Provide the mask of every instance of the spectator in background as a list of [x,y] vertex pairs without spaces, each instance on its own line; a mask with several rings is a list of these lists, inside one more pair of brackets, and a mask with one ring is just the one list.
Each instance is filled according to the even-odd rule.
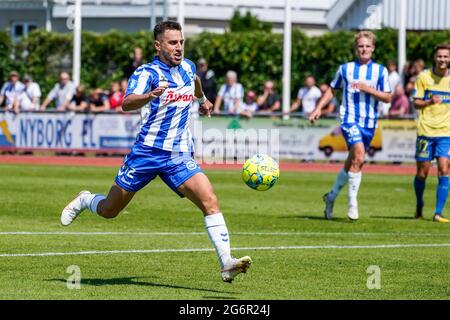
[[295,112],[301,107],[301,111],[304,116],[308,117],[310,113],[314,110],[318,101],[322,96],[320,89],[316,86],[316,82],[314,76],[307,76],[305,79],[305,86],[299,89],[296,100],[294,102],[291,106],[290,113]]
[[223,101],[223,111],[230,114],[234,114],[238,113],[243,102],[244,90],[242,84],[238,83],[237,73],[231,70],[226,73],[226,83],[221,86],[215,101],[214,108],[214,113],[219,113]]
[[124,96],[125,96],[127,90],[128,84],[128,79],[123,78],[120,83],[120,89]]
[[391,60],[392,61],[389,61],[387,65],[387,69],[389,73],[388,77],[390,86],[390,88],[396,88],[396,87],[400,82],[401,84],[401,79],[399,74],[397,70],[397,65],[395,61]]
[[123,71],[124,77],[127,79],[129,79],[136,69],[140,66],[146,63],[143,57],[143,52],[141,48],[137,47],[134,47],[132,55],[132,59],[128,65],[127,65]]
[[267,113],[274,112],[280,109],[281,105],[280,98],[275,91],[275,83],[270,80],[265,82],[263,89],[263,94],[259,96],[256,101],[258,108],[258,113]]
[[425,62],[421,59],[417,59],[412,63],[407,64],[408,69],[406,69],[405,76],[405,83],[409,83],[410,82],[414,85],[418,75],[425,69]]
[[61,72],[59,81],[53,88],[47,96],[40,108],[41,111],[45,111],[49,104],[54,100],[56,104],[56,111],[65,111],[67,108],[76,90],[74,85],[70,79],[70,75],[66,72]]
[[388,117],[391,118],[396,118],[404,116],[409,115],[410,111],[410,103],[409,99],[406,95],[403,87],[401,83],[398,83],[395,88],[394,93],[392,99],[391,106],[388,113]]
[[[331,101],[326,105],[324,107],[322,110],[322,115],[326,117],[327,116],[333,115],[337,113],[337,107],[338,103],[336,97],[333,97]],[[321,92],[321,96],[323,96],[327,90],[328,90],[329,86],[327,83],[324,83],[320,84],[319,88]]]
[[25,89],[25,85],[19,81],[20,76],[17,71],[11,71],[9,75],[8,80],[2,87],[0,93],[0,106],[4,105],[6,110],[13,110],[15,101],[17,100],[19,96],[23,93]]
[[208,68],[208,65],[206,60],[202,58],[198,62],[197,75],[200,79],[202,86],[204,92],[206,97],[210,102],[214,104],[217,94],[217,84],[215,79],[215,75],[214,71]]
[[99,88],[95,88],[97,89],[92,90],[90,94],[89,101],[89,111],[95,113],[103,112],[111,110],[110,109],[110,105],[109,101],[108,96],[104,94],[103,90]]
[[88,111],[89,104],[89,100],[87,96],[86,97],[84,87],[83,85],[79,85],[76,89],[76,91],[71,100],[68,106],[68,110],[77,112],[81,112]]
[[[398,74],[397,69],[397,65],[395,61],[391,60],[387,63],[388,76],[390,88],[393,90],[396,88],[397,84],[401,83],[400,75]],[[389,117],[389,111],[391,108],[391,103],[387,103],[381,102],[378,105],[378,112],[380,117]]]
[[249,91],[246,95],[246,97],[239,114],[240,115],[244,117],[249,118],[253,117],[253,114],[258,111],[258,106],[256,102],[256,93],[253,91]]
[[26,74],[24,77],[25,90],[19,95],[14,104],[14,109],[17,114],[21,111],[38,111],[40,106],[40,98],[42,94],[39,84],[33,81],[30,75]]
[[115,81],[111,84],[111,90],[109,94],[109,100],[110,108],[112,111],[121,112],[122,110],[122,105],[125,95],[122,91],[119,82]]

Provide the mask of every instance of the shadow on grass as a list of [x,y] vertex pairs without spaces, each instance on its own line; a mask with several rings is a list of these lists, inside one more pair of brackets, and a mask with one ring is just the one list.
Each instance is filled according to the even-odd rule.
[[338,217],[334,217],[332,220],[328,220],[326,219],[322,216],[318,216],[302,215],[298,215],[294,216],[283,216],[279,218],[286,219],[290,219],[294,218],[295,219],[310,220],[314,220],[327,221],[341,223],[354,223],[354,221],[351,221],[347,218]]
[[[138,279],[145,279],[145,277],[123,277],[119,278],[104,279],[90,278],[85,278],[81,279],[80,284],[83,285],[97,286],[116,285],[133,285],[142,286],[157,287],[173,289],[183,289],[197,291],[213,293],[228,294],[238,294],[238,292],[228,291],[224,291],[209,289],[174,285],[151,282],[138,281]],[[67,283],[67,279],[47,279],[44,281],[56,281],[60,282]]]
[[403,216],[370,216],[370,218],[379,219],[384,219],[401,220],[417,220],[413,217]]
[[216,296],[203,296],[202,298],[210,300],[216,299],[219,300],[236,300],[240,298],[235,297]]

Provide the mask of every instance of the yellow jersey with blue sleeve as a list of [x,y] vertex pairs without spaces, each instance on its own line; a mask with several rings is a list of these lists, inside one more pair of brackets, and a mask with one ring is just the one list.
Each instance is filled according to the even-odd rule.
[[437,137],[450,137],[450,74],[444,77],[441,77],[435,74],[432,69],[427,69],[419,74],[415,84],[415,92],[413,98],[428,100],[433,96],[437,95],[441,97],[442,102],[438,104],[433,104],[419,110],[418,125],[418,136]]

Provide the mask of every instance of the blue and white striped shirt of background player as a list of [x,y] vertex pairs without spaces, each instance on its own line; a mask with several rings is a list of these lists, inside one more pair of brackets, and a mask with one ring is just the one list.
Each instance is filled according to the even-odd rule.
[[168,83],[169,87],[165,91],[159,98],[153,100],[141,108],[141,127],[135,143],[162,150],[176,152],[184,152],[193,153],[193,146],[192,135],[189,129],[189,122],[195,87],[195,74],[196,68],[194,62],[184,58],[180,65],[174,67],[164,64],[157,56],[149,63],[141,66],[137,68],[129,80],[126,95],[133,94],[140,95],[151,91],[158,87]]
[[329,85],[334,89],[338,89],[343,88],[342,102],[340,108],[340,114],[341,124],[346,125],[356,124],[363,128],[372,129],[376,127],[378,115],[378,107],[379,101],[375,99],[371,94],[364,93],[359,90],[352,88],[352,84],[356,82],[363,82],[378,91],[391,92],[388,77],[388,70],[382,65],[371,61],[367,64],[361,64],[357,61],[353,61],[341,65],[336,73],[335,77]]

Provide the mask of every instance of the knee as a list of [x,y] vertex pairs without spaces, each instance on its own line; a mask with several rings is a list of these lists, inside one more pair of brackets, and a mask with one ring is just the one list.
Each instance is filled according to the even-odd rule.
[[423,171],[419,171],[416,176],[418,177],[418,179],[422,180],[426,180],[428,175],[428,173]]
[[117,209],[112,207],[106,207],[101,209],[100,215],[105,218],[110,219],[114,218],[119,214],[120,210]]
[[419,168],[417,171],[417,172],[416,176],[421,180],[426,180],[428,176],[428,170],[429,172],[428,168]]
[[204,208],[204,212],[207,213],[219,212],[218,203],[218,201],[216,195],[212,192],[208,194],[208,195],[202,202]]
[[444,177],[448,176],[448,167],[446,166],[444,167],[438,167],[438,176],[440,177]]
[[352,166],[357,167],[362,167],[365,161],[365,157],[363,153],[357,153],[359,154],[355,154],[355,155],[352,159]]

